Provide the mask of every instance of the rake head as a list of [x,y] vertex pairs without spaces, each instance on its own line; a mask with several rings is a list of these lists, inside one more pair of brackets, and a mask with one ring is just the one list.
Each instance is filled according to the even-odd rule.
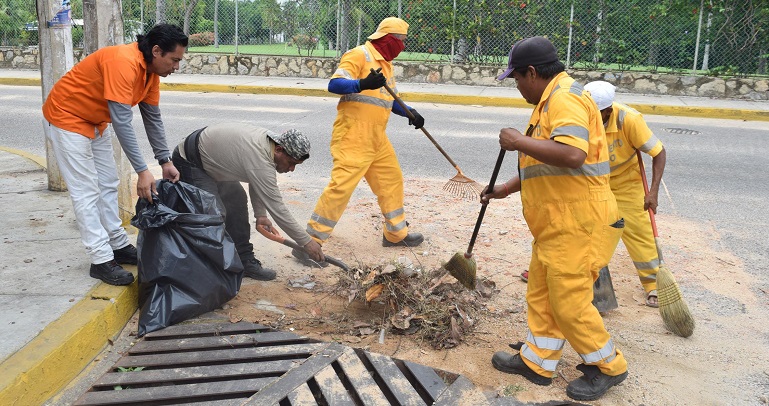
[[444,185],[443,189],[459,197],[468,199],[469,200],[474,200],[480,197],[480,193],[482,192],[484,187],[478,183],[464,175],[460,170],[459,172]]

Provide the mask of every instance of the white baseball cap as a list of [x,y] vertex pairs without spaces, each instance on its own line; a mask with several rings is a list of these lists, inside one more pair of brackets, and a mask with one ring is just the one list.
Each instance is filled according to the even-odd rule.
[[585,90],[589,91],[599,110],[603,110],[611,106],[615,97],[615,86],[608,82],[604,81],[593,81],[584,86]]

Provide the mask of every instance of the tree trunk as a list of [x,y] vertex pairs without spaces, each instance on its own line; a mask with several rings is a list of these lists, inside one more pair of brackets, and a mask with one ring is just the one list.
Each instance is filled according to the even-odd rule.
[[184,31],[185,35],[189,35],[189,28],[190,18],[191,14],[199,0],[191,0],[187,7],[185,11],[184,20],[183,33]]
[[214,21],[214,44],[215,48],[219,48],[218,20],[219,16],[218,10],[219,2],[219,1],[220,0],[215,0]]
[[361,44],[362,26],[362,20],[363,14],[362,10],[358,10],[361,12],[358,17],[357,36],[356,46]]
[[341,20],[340,29],[341,38],[340,43],[340,49],[343,52],[349,49],[348,21],[349,0],[342,0],[341,4],[341,8],[340,19]]
[[166,23],[166,5],[165,0],[157,0],[156,5],[156,24]]

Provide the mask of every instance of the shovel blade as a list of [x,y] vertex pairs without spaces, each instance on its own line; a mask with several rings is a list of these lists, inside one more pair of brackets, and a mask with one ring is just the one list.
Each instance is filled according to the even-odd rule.
[[608,267],[601,268],[597,279],[594,283],[594,297],[592,303],[601,313],[609,311],[618,308],[616,297]]

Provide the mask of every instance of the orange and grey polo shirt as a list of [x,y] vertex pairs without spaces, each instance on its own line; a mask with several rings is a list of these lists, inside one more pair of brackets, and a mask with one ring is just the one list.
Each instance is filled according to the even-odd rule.
[[134,106],[141,102],[151,105],[159,105],[159,75],[153,74],[147,75],[146,62],[136,42],[129,44],[112,46],[99,49],[77,64],[54,85],[43,106],[43,114],[47,121],[59,128],[78,133],[90,138],[94,138],[94,127],[102,133],[111,120],[107,100]]

